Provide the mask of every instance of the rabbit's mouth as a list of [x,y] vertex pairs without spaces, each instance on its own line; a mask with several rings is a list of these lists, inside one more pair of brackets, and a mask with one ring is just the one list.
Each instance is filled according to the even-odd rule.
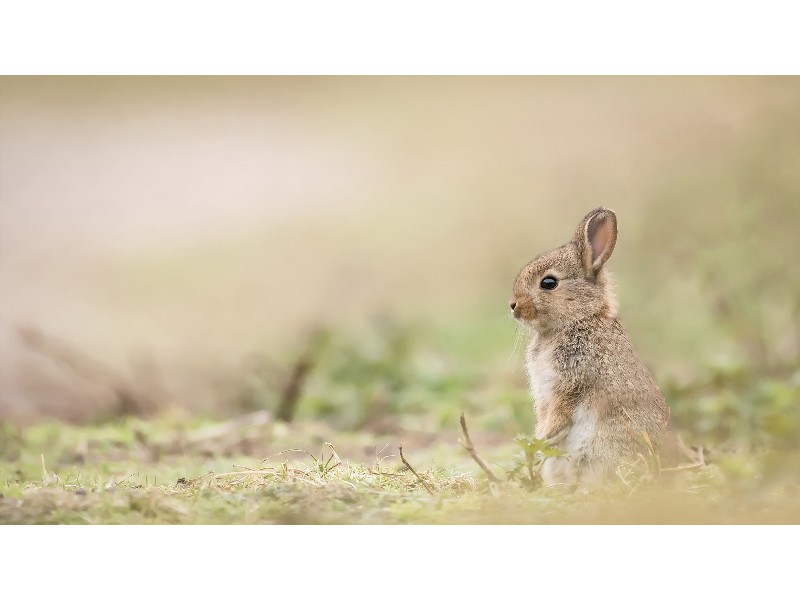
[[519,322],[528,326],[532,326],[537,316],[535,308],[532,302],[527,299],[512,299],[509,305],[512,317]]

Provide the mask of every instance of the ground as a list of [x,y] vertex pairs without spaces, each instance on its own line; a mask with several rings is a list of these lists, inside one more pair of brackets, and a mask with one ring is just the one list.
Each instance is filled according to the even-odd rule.
[[[240,523],[386,524],[407,523],[800,523],[800,479],[796,470],[797,452],[763,450],[720,454],[706,451],[705,466],[689,466],[680,472],[623,469],[608,488],[580,492],[542,486],[535,478],[531,481],[519,443],[498,434],[473,433],[473,443],[502,481],[493,484],[455,438],[462,437],[457,424],[439,436],[402,431],[386,435],[337,431],[318,422],[279,423],[272,420],[268,412],[260,411],[223,423],[209,423],[178,413],[151,420],[128,418],[91,427],[45,424],[18,430],[5,426],[0,437],[3,460],[0,478],[0,523]],[[400,461],[399,444],[413,472]]]

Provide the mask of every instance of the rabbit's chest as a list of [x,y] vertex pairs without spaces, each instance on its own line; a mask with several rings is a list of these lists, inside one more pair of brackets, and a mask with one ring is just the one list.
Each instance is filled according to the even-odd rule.
[[557,373],[553,367],[549,352],[543,350],[532,344],[528,351],[526,364],[530,391],[534,401],[535,408],[540,414],[547,411],[552,402],[553,396],[553,391],[557,381]]
[[558,444],[559,448],[573,455],[578,455],[596,435],[598,426],[597,413],[584,403],[573,404],[555,401],[555,390],[562,387],[558,370],[554,368],[550,348],[537,345],[534,341],[528,349],[526,362],[530,391],[534,401],[537,418],[542,419],[552,411],[569,410],[568,418],[571,425],[565,438]]

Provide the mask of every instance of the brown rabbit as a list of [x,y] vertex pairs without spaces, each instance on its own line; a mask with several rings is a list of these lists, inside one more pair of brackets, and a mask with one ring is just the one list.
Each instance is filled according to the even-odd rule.
[[632,347],[617,317],[617,303],[610,273],[603,268],[614,249],[617,236],[617,220],[614,211],[600,207],[585,216],[569,242],[535,258],[521,270],[514,285],[510,306],[514,318],[531,329],[532,335],[526,354],[526,366],[537,419],[535,434],[567,453],[566,457],[546,459],[541,471],[545,484],[598,483],[622,462],[635,460],[638,453],[648,455],[644,432],[654,446],[671,452],[670,413],[659,387]]

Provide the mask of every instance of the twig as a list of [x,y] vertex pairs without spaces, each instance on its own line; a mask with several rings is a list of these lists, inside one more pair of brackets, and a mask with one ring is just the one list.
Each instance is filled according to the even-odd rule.
[[376,471],[369,469],[368,468],[368,472],[373,475],[384,476],[393,477],[397,477],[401,476],[400,474],[396,473],[386,472]]
[[22,344],[28,351],[37,353],[68,372],[79,377],[93,385],[112,392],[116,400],[115,413],[121,415],[145,415],[153,411],[155,407],[151,392],[137,387],[126,377],[107,365],[85,354],[67,342],[46,335],[33,327],[21,327],[18,331]]
[[313,366],[311,359],[307,357],[303,357],[294,365],[291,372],[288,380],[282,392],[280,403],[276,412],[276,420],[290,423],[293,419],[298,400],[299,400],[305,381]]
[[[275,469],[270,469],[256,470],[251,470],[239,471],[214,474],[210,477],[214,478],[218,478],[234,476],[240,476],[245,477],[253,475],[270,475],[275,474]],[[233,465],[237,467],[239,465]]]
[[306,454],[312,458],[316,463],[317,461],[315,456],[309,452],[305,450],[299,449],[287,449],[271,455],[261,460],[262,463],[266,462],[275,457],[291,452],[297,452]]
[[[337,467],[342,465],[342,462],[340,458],[333,445],[329,442],[325,442],[324,445],[331,452],[331,456],[325,466],[325,474]],[[335,464],[329,468],[326,467],[332,458],[335,462]]]
[[318,330],[311,334],[308,344],[308,348],[292,367],[287,380],[282,390],[279,404],[275,414],[276,420],[288,423],[292,422],[297,405],[309,374],[313,369],[325,338],[325,331]]
[[405,458],[403,454],[403,450],[402,446],[399,446],[400,457],[403,463],[417,478],[421,482],[425,488],[431,495],[435,495],[433,491],[425,481],[414,469],[408,462]]
[[128,480],[135,475],[139,474],[137,473],[131,473],[130,475],[121,480],[114,484],[114,487],[116,487],[122,483]]
[[463,411],[461,414],[460,421],[465,440],[462,445],[467,451],[479,466],[487,475],[492,482],[496,483],[500,483],[502,480],[495,475],[488,466],[478,454],[472,443],[467,427]]
[[67,343],[45,335],[33,327],[22,327],[17,330],[23,345],[30,351],[37,352],[76,374],[92,381],[102,380],[111,387],[115,387],[120,382],[120,378],[114,370],[106,365],[82,353]]
[[692,471],[707,467],[704,463],[698,463],[696,464],[679,466],[675,467],[660,468],[660,472],[673,472]]
[[706,467],[707,465],[705,461],[704,450],[703,446],[698,446],[696,458],[697,462],[693,464],[670,467],[660,469],[661,472],[677,472],[698,470]]

